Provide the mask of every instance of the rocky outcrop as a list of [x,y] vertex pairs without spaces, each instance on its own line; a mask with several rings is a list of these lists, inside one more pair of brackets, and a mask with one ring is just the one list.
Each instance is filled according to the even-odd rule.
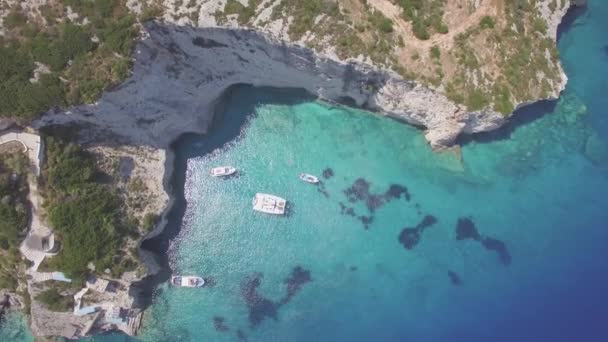
[[10,298],[7,293],[2,295],[0,295],[0,324],[2,321],[5,313],[10,307]]
[[23,303],[22,305],[23,300],[20,295],[9,291],[0,289],[0,325],[3,320],[5,315],[11,310],[18,310],[23,308]]
[[105,94],[98,104],[77,107],[68,112],[45,115],[36,125],[41,126],[57,123],[82,122],[112,133],[129,142],[165,148],[180,134],[188,132],[205,133],[211,123],[216,103],[226,89],[237,84],[283,88],[302,88],[314,95],[327,100],[347,103],[389,115],[427,129],[426,139],[435,147],[450,145],[459,134],[494,130],[504,122],[503,116],[493,112],[467,112],[438,92],[413,82],[404,80],[394,73],[357,62],[341,62],[315,55],[311,50],[271,38],[251,30],[240,29],[206,28],[200,29],[151,23],[146,26],[146,37],[137,45],[133,75],[122,86]]

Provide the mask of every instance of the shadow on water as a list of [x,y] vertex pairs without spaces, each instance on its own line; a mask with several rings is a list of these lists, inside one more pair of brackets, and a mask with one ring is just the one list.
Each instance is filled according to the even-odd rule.
[[557,32],[557,41],[559,41],[563,35],[568,33],[571,29],[577,26],[583,24],[575,24],[576,19],[588,13],[588,8],[586,4],[585,5],[575,6],[571,6],[568,10],[566,14],[562,19],[561,23],[558,25]]
[[[184,195],[186,178],[187,160],[196,157],[204,156],[224,147],[229,143],[238,139],[249,119],[254,115],[256,107],[264,104],[295,105],[299,103],[312,101],[315,99],[302,90],[294,89],[260,88],[244,85],[235,85],[226,90],[222,97],[218,102],[210,133],[205,135],[193,134],[185,134],[181,136],[172,144],[171,149],[175,152],[174,169],[170,185],[175,201],[167,216],[168,222],[161,235],[142,241],[142,249],[153,253],[161,268],[159,273],[145,278],[132,286],[134,297],[138,299],[137,306],[144,308],[152,304],[152,296],[158,284],[169,280],[171,272],[167,253],[170,243],[180,233],[187,203]],[[231,107],[238,102],[238,111]]]
[[467,135],[461,135],[456,142],[461,145],[465,145],[472,142],[477,142],[486,143],[510,139],[512,134],[520,127],[530,123],[544,116],[545,115],[553,112],[557,104],[557,100],[543,100],[523,107],[515,111],[509,119],[508,122],[498,129],[488,132],[484,132]]

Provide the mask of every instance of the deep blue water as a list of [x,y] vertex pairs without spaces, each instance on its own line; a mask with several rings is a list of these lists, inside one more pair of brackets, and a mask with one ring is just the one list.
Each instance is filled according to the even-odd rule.
[[[559,101],[541,103],[520,110],[510,124],[502,130],[463,141],[462,164],[453,155],[432,153],[416,129],[369,113],[327,105],[291,91],[243,88],[235,89],[217,126],[209,136],[183,138],[177,146],[178,155],[176,184],[184,186],[183,203],[174,213],[174,233],[168,245],[169,264],[176,273],[195,273],[212,279],[215,286],[193,291],[160,285],[148,310],[140,339],[147,341],[234,341],[243,336],[252,341],[608,341],[608,200],[608,160],[591,160],[585,150],[591,140],[602,146],[608,139],[608,97],[608,1],[589,0],[588,10],[581,11],[562,33],[558,48],[570,83]],[[294,204],[291,217],[275,218],[251,213],[250,198],[260,190],[285,196]],[[240,177],[224,181],[208,178],[208,168],[229,162],[242,170]],[[323,192],[296,180],[300,171],[321,174],[330,167],[335,176],[324,180]],[[471,222],[481,236],[477,239],[457,240],[458,221],[463,229]],[[398,238],[418,228],[419,240],[406,248]],[[408,188],[399,198],[385,195],[393,183]],[[120,341],[128,338],[116,335],[91,338],[96,341]],[[349,207],[359,216],[374,217],[368,224],[348,214]],[[4,328],[0,340],[8,339]]]

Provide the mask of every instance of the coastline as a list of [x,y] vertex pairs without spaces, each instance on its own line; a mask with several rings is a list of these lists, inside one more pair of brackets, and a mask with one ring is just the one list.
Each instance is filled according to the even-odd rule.
[[[144,256],[143,261],[150,273],[151,278],[147,277],[141,280],[140,285],[145,284],[144,288],[150,288],[150,284],[155,284],[152,289],[161,282],[169,279],[170,274],[166,273],[168,264],[166,260],[166,254],[143,247],[146,243],[151,244],[150,240],[159,239],[165,234],[170,218],[180,201],[179,196],[183,199],[183,181],[179,184],[175,184],[177,158],[175,150],[182,140],[191,135],[203,135],[207,133],[183,132],[176,137],[164,151],[166,155],[165,172],[163,183],[165,191],[169,197],[169,201],[160,221],[151,232],[142,239],[139,245],[139,250]],[[524,118],[521,112],[534,112],[535,104],[544,109],[548,106],[554,107],[567,84],[568,78],[560,62],[560,71],[563,81],[561,90],[554,96],[527,103],[520,103],[508,119],[496,129],[492,130],[461,135],[452,141],[456,144],[465,144],[473,140],[490,141],[501,137],[521,124],[530,121],[529,117]],[[569,1],[564,10],[555,16],[559,21],[554,20],[549,24],[553,31],[556,45],[562,30],[566,30],[568,25],[580,14],[585,5],[585,1]],[[240,85],[234,85],[225,90],[217,99],[213,109],[212,122],[207,131],[212,131],[223,109],[226,98],[230,96],[231,88]],[[425,125],[418,125],[407,120],[402,117],[388,114],[388,116],[398,121],[423,129]],[[356,107],[374,112],[374,110],[358,106],[354,103]],[[571,16],[575,17],[569,21],[563,21]],[[331,99],[327,99],[328,102],[337,103]],[[161,272],[165,272],[164,276],[158,276]],[[340,104],[349,106],[348,102]],[[164,243],[159,242],[156,247]],[[159,262],[159,258],[165,260]],[[543,109],[542,113],[547,112]]]
[[[185,209],[184,187],[186,176],[186,166],[184,162],[176,152],[180,145],[188,140],[203,137],[208,135],[192,133],[183,133],[176,138],[165,151],[166,157],[165,176],[163,182],[165,191],[169,197],[169,201],[158,223],[153,230],[142,239],[138,247],[142,261],[148,269],[149,273],[146,277],[133,284],[133,293],[136,305],[145,309],[151,302],[153,292],[159,284],[167,281],[171,275],[167,252],[168,244],[180,231],[181,222]],[[217,126],[222,124],[223,117],[223,111],[235,88],[240,86],[233,86],[226,90],[216,104],[216,111],[209,131],[211,135],[217,132]],[[235,125],[240,128],[246,121],[247,114]],[[232,139],[236,137],[235,131],[228,135]]]
[[[135,290],[131,293],[140,307],[144,309],[148,306],[151,299],[151,292],[159,283],[168,279],[170,269],[166,261],[167,254],[158,254],[154,251],[146,248],[147,245],[156,244],[161,247],[168,242],[170,238],[163,239],[171,222],[171,216],[176,214],[175,210],[182,200],[178,197],[183,195],[183,182],[181,191],[177,186],[181,176],[175,174],[180,171],[177,165],[180,161],[176,154],[177,145],[191,134],[206,134],[212,131],[220,115],[223,102],[229,95],[232,88],[228,87],[222,91],[212,107],[212,113],[207,120],[205,128],[198,126],[199,131],[193,132],[183,132],[172,138],[166,146],[157,146],[158,150],[163,150],[165,155],[163,182],[162,187],[169,199],[167,204],[162,213],[161,218],[152,231],[140,240],[138,246],[140,261],[146,265],[149,274],[143,279],[131,285]],[[475,129],[465,125],[459,132],[467,133],[467,138],[472,134],[486,134],[479,132],[474,133]],[[542,99],[538,101],[518,105],[516,112],[547,100]],[[416,126],[417,122],[411,122],[399,115],[392,115],[388,113],[383,113],[401,121],[405,121]],[[490,135],[505,127],[512,120],[505,120],[499,124],[503,128],[492,128]],[[454,142],[456,138],[443,131],[439,131],[443,137],[446,133],[450,141]],[[562,69],[564,88],[567,81],[567,77]],[[569,5],[568,12],[576,7]],[[374,107],[366,109],[374,111]],[[175,233],[179,232],[179,225],[177,228]],[[360,106],[356,100],[354,104]],[[476,135],[471,135],[472,140]],[[567,12],[562,18],[569,14]],[[559,27],[557,35],[559,38]]]
[[[175,210],[182,212],[186,208],[179,208],[180,204],[184,205],[184,193],[185,169],[178,175],[175,171],[180,171],[176,163],[180,162],[176,155],[176,149],[182,141],[192,135],[203,136],[212,132],[217,121],[222,112],[223,104],[232,91],[230,87],[223,91],[222,95],[218,97],[216,105],[213,110],[212,122],[205,133],[197,132],[183,132],[174,139],[165,150],[166,158],[165,176],[163,182],[165,191],[169,197],[168,205],[162,214],[162,218],[152,231],[142,239],[139,245],[139,250],[144,256],[144,263],[152,273],[133,286],[137,288],[137,298],[135,302],[142,304],[145,319],[146,309],[151,302],[153,292],[157,285],[169,279],[171,270],[168,264],[166,250],[170,237],[163,238],[164,234],[177,235],[180,227],[174,222],[170,222],[170,216],[175,215],[180,216]],[[513,120],[506,120],[501,126],[496,129],[485,132],[469,133],[453,141],[458,144],[478,139],[484,141],[491,141],[497,136],[503,135],[502,130],[511,131],[515,128],[510,126],[513,122],[515,127],[519,125],[517,119],[523,119],[524,123],[530,121],[516,114],[520,112],[533,111],[535,105],[543,106],[554,106],[566,85],[568,79],[560,63],[560,70],[564,81],[563,86],[557,96],[528,103],[519,104],[509,119],[518,118]],[[569,13],[578,11],[581,5],[570,3],[562,18],[566,18]],[[560,34],[560,30],[567,29],[561,26],[568,24],[560,21],[556,28],[556,45]],[[401,117],[388,115],[397,120],[420,128],[424,125],[417,125],[406,120]],[[167,231],[169,224],[174,224],[173,231]],[[166,249],[160,253],[159,247]],[[373,112],[373,109],[366,109]]]

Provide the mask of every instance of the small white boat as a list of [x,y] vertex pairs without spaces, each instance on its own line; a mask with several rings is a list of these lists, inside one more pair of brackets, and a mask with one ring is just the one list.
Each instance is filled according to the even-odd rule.
[[196,288],[204,286],[205,282],[203,278],[195,276],[172,276],[171,279],[171,284],[175,286],[186,287]]
[[261,193],[257,193],[253,199],[252,204],[254,210],[270,214],[278,215],[282,215],[285,213],[287,201],[284,199],[273,195]]
[[300,173],[302,174],[299,174],[299,178],[303,181],[308,183],[315,184],[319,183],[319,179],[316,177],[312,175],[304,173]]
[[211,176],[215,177],[219,177],[228,176],[233,174],[236,172],[236,168],[235,168],[231,166],[223,166],[219,167],[216,167],[211,169]]

